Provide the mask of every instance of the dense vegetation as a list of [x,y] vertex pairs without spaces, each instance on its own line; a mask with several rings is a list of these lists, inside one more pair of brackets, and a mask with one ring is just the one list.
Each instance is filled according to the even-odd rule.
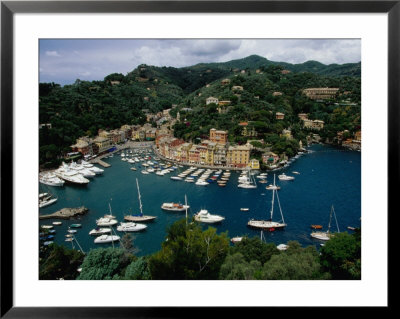
[[[117,73],[106,76],[103,81],[82,81],[78,79],[74,84],[62,86],[54,83],[39,83],[39,123],[51,123],[52,129],[45,127],[39,130],[39,156],[40,164],[57,162],[58,157],[70,151],[70,145],[74,144],[77,138],[84,135],[95,136],[99,129],[111,129],[118,128],[125,124],[142,124],[146,122],[144,110],[154,113],[170,108],[173,117],[179,110],[182,121],[173,126],[175,136],[195,142],[207,135],[211,127],[228,130],[231,142],[242,143],[255,138],[242,136],[239,122],[248,121],[257,134],[257,139],[262,139],[277,152],[287,151],[289,156],[295,153],[298,146],[279,137],[284,128],[291,128],[295,140],[304,142],[308,132],[302,129],[297,113],[309,113],[310,119],[319,119],[325,121],[325,129],[319,133],[324,138],[333,139],[338,131],[349,130],[349,135],[360,129],[361,122],[360,109],[360,72],[361,64],[327,65],[312,61],[297,65],[273,62],[261,57],[253,55],[246,58],[222,63],[199,64],[191,67],[180,68],[140,65],[134,70],[125,75]],[[301,93],[303,89],[310,87],[339,87],[339,95],[337,99],[320,102],[308,99]],[[231,104],[219,109],[214,103],[206,106],[205,99],[211,95],[221,100],[229,100]],[[280,121],[275,120],[275,112],[285,113],[285,119]],[[222,84],[221,79],[230,79],[230,84]],[[233,89],[234,85],[243,87],[243,91]],[[292,72],[287,74],[281,74],[284,69]],[[281,96],[275,96],[273,92],[282,92]],[[193,111],[182,111],[186,107]]]
[[[361,233],[359,228],[352,235],[345,232],[337,234],[324,245],[318,252],[315,246],[302,247],[297,241],[289,241],[287,251],[281,251],[276,248],[275,244],[262,241],[257,237],[251,238],[244,237],[242,241],[234,246],[230,245],[227,233],[216,234],[216,228],[210,227],[204,229],[198,224],[193,222],[188,224],[182,219],[169,226],[166,239],[162,245],[161,250],[149,256],[136,257],[132,239],[128,234],[123,238],[120,248],[103,248],[93,249],[85,256],[79,251],[67,249],[56,244],[48,246],[41,252],[40,261],[40,279],[117,280],[219,280],[322,280],[326,279],[339,280],[361,280]],[[80,273],[76,270],[81,267]]]

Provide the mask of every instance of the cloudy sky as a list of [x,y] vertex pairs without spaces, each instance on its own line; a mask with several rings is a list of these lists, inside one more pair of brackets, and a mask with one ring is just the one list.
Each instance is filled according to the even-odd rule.
[[252,39],[242,40],[238,39],[204,40],[165,39],[161,40],[152,39],[146,40],[112,40],[86,40],[42,39],[40,43],[40,63],[39,68],[40,82],[54,82],[62,85],[74,83],[76,79],[87,80],[102,80],[107,75],[113,73],[121,73],[125,75],[143,63],[148,65],[182,67],[204,62],[223,62],[246,57],[253,54],[259,55],[272,61],[294,63],[301,63],[311,60],[315,60],[325,64],[337,63],[339,64],[361,62],[361,40],[357,39]]

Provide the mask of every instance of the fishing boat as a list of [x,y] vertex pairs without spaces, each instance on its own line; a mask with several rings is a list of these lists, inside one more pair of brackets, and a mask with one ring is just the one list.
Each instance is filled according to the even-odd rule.
[[157,216],[143,215],[141,198],[138,180],[136,177],[136,181],[138,193],[139,206],[140,210],[140,214],[134,215],[126,215],[124,218],[125,221],[132,222],[144,222],[153,221],[156,217]]
[[177,212],[186,211],[184,210],[191,208],[187,205],[184,205],[179,203],[175,203],[171,202],[172,203],[163,203],[161,207],[161,209],[169,211],[173,211]]
[[217,223],[222,221],[226,218],[225,217],[218,215],[213,215],[208,212],[209,211],[205,209],[201,209],[198,213],[194,215],[194,219],[199,222],[210,223]]
[[103,234],[105,235],[101,235],[94,240],[94,243],[98,244],[105,243],[109,243],[111,242],[120,240],[120,236],[115,235],[111,235]]
[[[255,228],[262,229],[272,230],[285,228],[287,225],[284,220],[284,219],[280,203],[278,194],[276,190],[277,189],[273,189],[270,214],[270,219],[266,220],[256,220],[252,219],[248,222],[248,226]],[[274,207],[274,203],[275,195],[276,195],[279,208],[281,216],[281,221],[277,222],[276,221],[272,221],[273,217]],[[274,176],[274,186],[275,184],[275,174]]]
[[126,232],[132,232],[141,231],[147,228],[147,226],[146,225],[132,222],[122,223],[122,221],[118,227],[117,225],[117,231]]
[[328,229],[326,232],[319,231],[313,232],[309,235],[312,237],[316,239],[322,240],[326,241],[330,239],[334,236],[334,234],[330,232],[331,223],[332,217],[332,215],[334,215],[336,223],[337,231],[340,232],[336,216],[333,205],[332,204],[331,208],[329,220]]

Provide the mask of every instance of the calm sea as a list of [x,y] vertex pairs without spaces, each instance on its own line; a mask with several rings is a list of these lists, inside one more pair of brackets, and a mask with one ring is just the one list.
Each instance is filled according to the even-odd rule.
[[[56,226],[55,242],[72,248],[71,242],[65,242],[65,235],[70,224],[77,223],[83,224],[74,235],[85,253],[94,248],[111,246],[111,244],[94,244],[94,237],[89,235],[89,231],[96,227],[96,220],[109,212],[109,203],[118,221],[123,221],[123,215],[139,212],[138,194],[136,184],[136,177],[139,183],[144,214],[158,216],[154,222],[147,223],[148,227],[144,232],[132,233],[138,256],[150,254],[160,250],[161,244],[165,239],[167,226],[184,217],[186,212],[177,213],[164,211],[160,208],[163,202],[184,202],[185,194],[191,208],[188,213],[189,217],[204,207],[212,214],[223,215],[226,219],[220,224],[211,225],[221,232],[227,231],[230,237],[246,235],[250,237],[260,236],[260,231],[249,228],[247,224],[249,219],[268,219],[271,207],[272,191],[266,190],[265,186],[273,182],[273,172],[268,172],[268,184],[258,183],[257,189],[242,189],[237,187],[239,173],[232,171],[226,187],[219,187],[215,182],[205,187],[182,181],[174,181],[169,178],[186,169],[185,167],[163,176],[153,174],[145,175],[141,173],[141,163],[131,164],[121,160],[120,154],[116,154],[111,158],[103,159],[112,166],[104,169],[104,173],[93,178],[87,186],[75,186],[51,187],[40,184],[40,192],[50,192],[59,198],[53,205],[40,209],[39,214],[49,214],[65,207],[85,206],[89,209],[88,213],[75,220],[63,221],[62,226]],[[278,193],[283,214],[287,227],[283,230],[271,232],[264,232],[265,239],[278,245],[295,239],[304,246],[313,245],[319,246],[320,242],[310,237],[310,224],[321,224],[326,231],[328,225],[331,206],[334,206],[340,231],[348,231],[347,226],[360,227],[361,209],[361,153],[322,145],[314,145],[308,148],[310,152],[299,157],[287,167],[275,172],[277,176],[283,172],[296,178],[292,181],[281,181],[276,177],[276,184],[281,187]],[[274,220],[280,220],[280,213],[275,199]],[[41,225],[46,224],[50,225],[54,220],[40,220]],[[336,231],[336,224],[333,218],[331,231]],[[241,207],[247,207],[250,211],[240,211]],[[130,170],[133,164],[137,167],[137,171]],[[301,174],[292,174],[294,170]]]

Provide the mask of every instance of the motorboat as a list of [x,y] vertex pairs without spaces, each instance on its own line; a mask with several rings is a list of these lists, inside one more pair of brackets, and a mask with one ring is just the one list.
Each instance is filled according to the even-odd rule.
[[50,194],[40,197],[39,195],[39,208],[42,208],[50,205],[56,202],[57,201],[57,197],[54,197]]
[[287,181],[296,179],[292,176],[289,176],[284,173],[280,174],[282,175],[278,175],[278,178],[281,180]]
[[249,208],[240,208],[241,211],[249,211]]
[[171,176],[170,179],[175,180],[181,180],[184,178],[177,176]]
[[60,221],[56,221],[51,224],[55,225],[60,225],[63,223]]
[[111,242],[120,240],[120,236],[114,235],[109,235],[105,234],[97,237],[94,241],[94,243],[98,244],[105,243],[109,243]]
[[42,173],[44,174],[39,174],[39,182],[46,185],[51,186],[63,186],[65,182],[64,180],[58,177],[53,173]]
[[208,223],[217,223],[222,221],[226,218],[225,217],[218,215],[213,215],[208,212],[209,211],[205,209],[201,209],[198,213],[194,215],[194,219],[199,222]]
[[84,185],[89,183],[89,180],[84,177],[79,173],[76,171],[71,169],[67,166],[62,166],[55,170],[54,172],[56,176],[68,182],[74,183],[76,184],[80,184]]
[[280,186],[275,185],[271,184],[265,187],[267,188],[265,189],[270,190],[280,190]]
[[241,242],[243,239],[243,237],[232,237],[230,241],[234,244]]
[[278,250],[283,251],[287,250],[288,249],[288,245],[284,244],[279,244],[277,247]]
[[117,231],[126,232],[132,232],[141,231],[147,228],[147,226],[143,224],[140,224],[132,222],[122,223],[122,221],[118,227],[117,225]]
[[94,229],[89,232],[89,235],[95,236],[100,235],[106,234],[111,232],[111,229],[109,228],[102,228],[98,227]]
[[184,210],[191,208],[189,207],[191,206],[178,203],[174,203],[172,202],[170,203],[163,203],[161,207],[161,209],[169,211],[173,211],[177,212],[186,211]]
[[195,185],[204,186],[210,185],[209,184],[209,183],[203,180],[199,179],[196,183],[195,181]]

